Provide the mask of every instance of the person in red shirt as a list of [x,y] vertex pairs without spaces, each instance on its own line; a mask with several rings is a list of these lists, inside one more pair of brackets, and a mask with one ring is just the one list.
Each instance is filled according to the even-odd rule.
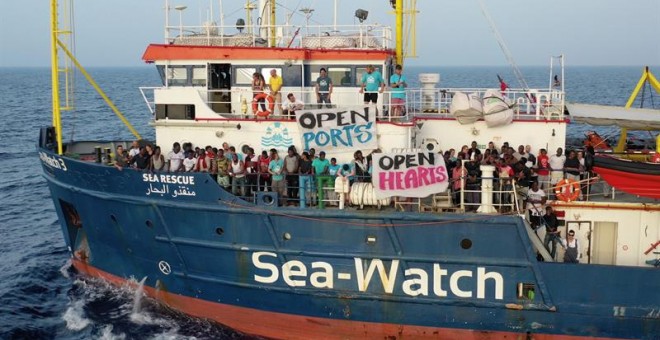
[[258,160],[259,168],[258,166],[259,173],[259,177],[257,187],[257,191],[267,191],[270,187],[270,175],[268,170],[269,164],[271,160],[268,155],[267,151],[264,150]]
[[540,149],[540,153],[537,159],[537,170],[539,185],[541,189],[545,191],[549,188],[550,184],[550,173],[549,158],[547,155],[547,150],[543,149]]

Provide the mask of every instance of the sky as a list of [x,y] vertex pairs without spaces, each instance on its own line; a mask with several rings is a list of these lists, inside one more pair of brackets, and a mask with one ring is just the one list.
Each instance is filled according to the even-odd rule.
[[[631,66],[660,65],[660,0],[560,0],[544,1],[522,0],[483,0],[512,56],[519,66],[534,65],[547,65],[551,56],[564,54],[568,66]],[[144,66],[141,57],[148,43],[164,43],[164,0],[159,0],[75,1],[76,33],[76,56],[84,66]],[[406,60],[407,65],[426,66],[507,66],[508,62],[480,8],[478,0],[417,0],[417,58]],[[30,67],[49,66],[49,0],[3,0],[0,15],[0,67]],[[183,5],[189,7],[182,13],[184,25],[198,26],[202,17],[206,20],[209,3],[213,5],[215,21],[219,21],[219,7],[223,4],[226,25],[233,25],[238,17],[245,17],[244,0],[170,0],[170,6]],[[370,11],[366,24],[380,23],[393,26],[394,20],[388,0],[338,0],[338,24],[354,24],[355,20],[353,14],[358,7]],[[278,1],[280,24],[287,12],[292,12],[291,25],[302,25],[306,20],[298,10],[305,7],[315,8],[310,21],[315,24],[333,24],[333,0],[286,0]],[[179,23],[179,13],[172,10],[170,24],[176,27]]]

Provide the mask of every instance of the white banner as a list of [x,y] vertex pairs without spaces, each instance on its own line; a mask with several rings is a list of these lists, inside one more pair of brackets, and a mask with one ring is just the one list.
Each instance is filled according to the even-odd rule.
[[322,150],[326,152],[336,150],[364,150],[377,148],[376,113],[375,108],[363,107],[348,109],[335,109],[301,110],[296,111],[297,120],[301,136],[303,150],[308,150],[313,147],[318,151]]
[[444,160],[441,154],[427,152],[402,152],[400,153],[374,153],[372,182],[374,187],[375,198],[380,199],[395,196],[422,198],[437,193],[446,191],[449,184],[449,178]]

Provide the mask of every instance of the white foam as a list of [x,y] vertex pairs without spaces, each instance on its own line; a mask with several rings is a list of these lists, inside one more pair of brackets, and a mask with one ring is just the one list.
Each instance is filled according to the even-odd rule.
[[59,270],[62,275],[66,278],[70,278],[69,269],[71,268],[72,264],[71,260],[70,259],[66,261],[66,262]]
[[117,335],[113,334],[112,329],[113,331],[113,326],[111,325],[106,325],[108,326],[104,327],[98,339],[101,340],[122,340],[126,339],[126,335],[123,333],[121,333]]
[[67,329],[74,331],[79,331],[85,328],[90,324],[90,320],[85,317],[84,308],[83,310],[85,300],[78,300],[71,304],[67,309],[62,318],[66,323]]

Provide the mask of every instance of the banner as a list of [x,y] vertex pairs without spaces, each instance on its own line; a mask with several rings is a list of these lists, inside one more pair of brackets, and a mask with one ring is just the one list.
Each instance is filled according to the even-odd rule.
[[296,110],[297,120],[301,135],[303,150],[308,150],[313,147],[318,151],[322,150],[326,152],[336,150],[354,150],[377,149],[376,112],[368,107],[358,107],[360,108],[344,109]]
[[429,152],[417,152],[385,153],[373,153],[373,173],[372,180],[376,200],[394,196],[411,197],[420,198],[446,191],[449,184],[449,178],[444,160],[441,154]]

